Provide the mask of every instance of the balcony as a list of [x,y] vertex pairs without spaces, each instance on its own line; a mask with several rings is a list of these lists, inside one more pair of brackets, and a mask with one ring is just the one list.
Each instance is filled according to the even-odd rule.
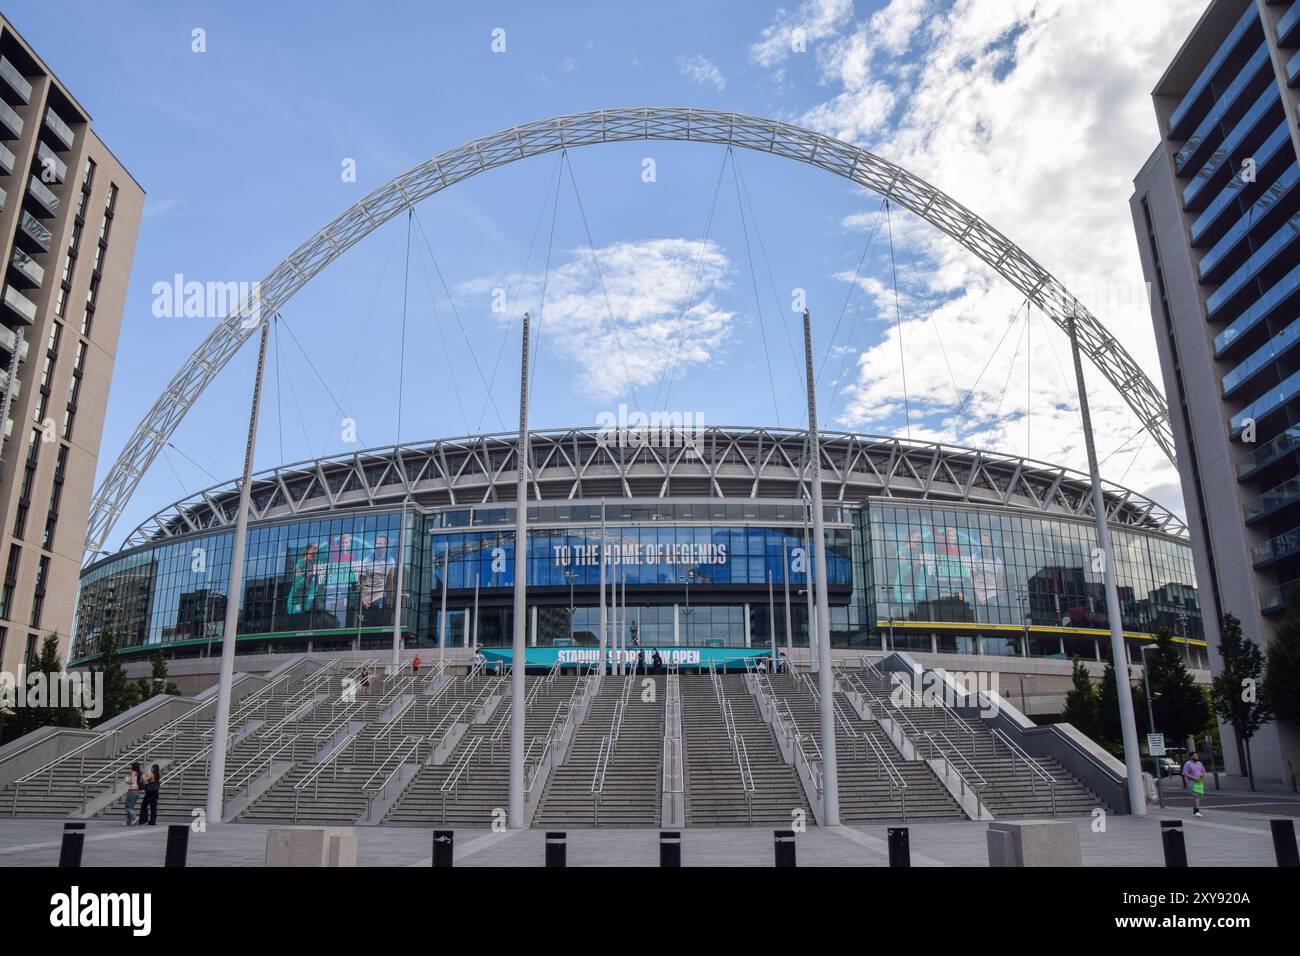
[[3,299],[4,303],[11,311],[28,324],[33,324],[37,316],[37,306],[25,296],[10,285],[6,285]]
[[1300,424],[1287,429],[1240,460],[1237,466],[1237,476],[1239,481],[1243,481],[1259,470],[1300,448]]
[[[42,169],[52,169],[56,176],[55,181],[59,183],[65,182],[67,173],[67,165],[43,142],[38,142],[37,153]],[[47,178],[42,174],[42,180],[48,182]]]
[[1233,273],[1224,280],[1208,298],[1206,304],[1207,317],[1211,320],[1222,317],[1217,314],[1244,290],[1249,292],[1256,277],[1270,265],[1287,261],[1300,261],[1291,245],[1300,238],[1300,213],[1297,213],[1279,227]]
[[52,108],[47,108],[45,119],[45,126],[62,144],[62,149],[71,149],[75,138],[73,130],[58,115]]
[[40,207],[46,210],[52,216],[57,215],[60,204],[58,196],[36,177],[32,176],[29,181],[29,194],[39,203]]
[[1237,438],[1245,428],[1247,421],[1254,420],[1258,421],[1277,411],[1300,395],[1300,371],[1289,376],[1279,384],[1264,393],[1230,418],[1230,434],[1233,439]]
[[1252,4],[1236,24],[1197,78],[1172,114],[1169,123],[1169,135],[1173,138],[1181,138],[1185,132],[1183,128],[1192,108],[1209,88],[1212,81],[1222,68],[1224,63],[1238,47],[1259,20],[1258,14]]
[[[1275,121],[1278,115],[1283,116],[1282,125],[1286,127],[1285,111],[1281,107],[1281,98],[1276,86],[1270,85],[1236,124],[1223,141],[1183,190],[1183,204],[1185,209],[1193,211],[1199,207],[1198,198],[1203,190],[1219,179],[1220,172],[1232,168],[1231,158],[1240,154],[1249,140],[1256,135],[1257,128]],[[1273,137],[1269,137],[1264,146],[1257,147],[1254,152],[1258,168],[1265,167],[1266,159],[1262,154],[1264,149],[1273,142]]]
[[1297,51],[1290,59],[1286,65],[1286,69],[1287,81],[1289,86],[1294,86],[1300,83],[1300,51]]
[[[32,90],[32,86],[21,73],[7,58],[0,56],[0,80],[4,81],[10,93],[17,98],[20,103],[25,104],[29,103]],[[4,96],[8,99],[9,95]]]
[[1234,78],[1232,82],[1205,115],[1195,131],[1175,156],[1175,168],[1178,175],[1191,175],[1198,165],[1197,157],[1203,156],[1217,130],[1226,122],[1235,123],[1237,118],[1231,115],[1244,95],[1256,99],[1262,91],[1261,81],[1267,83],[1272,76],[1271,65],[1267,44],[1262,43]]
[[6,175],[13,174],[16,158],[12,151],[2,143],[0,143],[0,167]]
[[1257,227],[1264,226],[1270,213],[1274,212],[1300,183],[1300,165],[1293,163],[1267,188],[1264,193],[1204,255],[1198,265],[1198,277],[1201,282],[1222,282],[1221,272],[1227,270],[1229,261],[1239,261],[1249,249],[1242,248],[1243,240]]
[[19,229],[15,238],[21,240],[29,246],[29,251],[48,252],[52,241],[52,232],[28,212],[22,211],[19,222]]
[[1289,595],[1291,591],[1300,585],[1300,580],[1292,580],[1275,588],[1266,590],[1259,594],[1260,608],[1261,612],[1266,615],[1275,614],[1286,609],[1289,603]]
[[22,119],[8,104],[0,99],[0,137],[7,139],[15,139],[21,137],[24,126]]
[[43,283],[45,272],[44,268],[40,265],[29,255],[21,249],[14,247],[11,265],[17,274],[28,281],[31,286],[39,287]]
[[1266,344],[1225,374],[1222,380],[1222,394],[1225,399],[1230,397],[1239,388],[1256,374],[1300,344],[1300,318],[1272,337]]
[[1258,569],[1293,555],[1300,553],[1300,528],[1295,528],[1287,532],[1254,546],[1251,550],[1253,566]]
[[[8,354],[0,358],[0,365],[7,366],[9,362],[9,357],[13,354],[15,346],[19,340],[18,333],[0,323],[0,348]],[[18,357],[20,362],[25,361],[29,350],[29,343],[24,335]]]
[[[9,378],[8,368],[0,367],[0,395],[8,388]],[[21,394],[21,388],[22,382],[20,378],[15,377],[13,381],[14,383],[11,394],[14,399],[18,398]]]
[[1274,312],[1291,296],[1300,290],[1300,264],[1293,269],[1259,298],[1245,311],[1231,322],[1214,340],[1215,357],[1220,358],[1245,334]]
[[1277,27],[1277,42],[1280,47],[1290,47],[1300,43],[1300,5],[1293,3],[1290,9],[1279,21]]
[[1260,494],[1255,503],[1247,509],[1246,514],[1247,525],[1253,523],[1261,518],[1273,513],[1300,499],[1300,477],[1290,479]]

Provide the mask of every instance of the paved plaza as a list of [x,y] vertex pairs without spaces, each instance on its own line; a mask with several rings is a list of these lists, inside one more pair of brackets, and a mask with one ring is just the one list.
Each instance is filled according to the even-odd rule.
[[[1079,828],[1084,864],[1091,867],[1162,866],[1160,820],[1183,820],[1189,864],[1194,867],[1275,866],[1267,815],[1239,810],[1208,810],[1202,819],[1193,819],[1187,810],[1176,808],[1142,817],[1108,816],[1105,832],[1094,832],[1091,818],[1072,818]],[[888,866],[885,826],[812,828],[796,837],[799,866]],[[772,866],[773,860],[772,828],[718,828],[682,830],[684,866]],[[658,866],[658,829],[571,829],[567,831],[568,866]],[[83,866],[162,866],[167,827],[127,827],[104,820],[89,820],[83,858]],[[913,866],[987,866],[986,822],[909,824]],[[456,866],[543,866],[545,829],[523,831],[455,830]],[[224,824],[190,836],[189,866],[263,866],[268,825]],[[432,828],[358,827],[358,865],[418,867],[431,865]],[[57,861],[64,820],[0,820],[0,868],[53,866]]]

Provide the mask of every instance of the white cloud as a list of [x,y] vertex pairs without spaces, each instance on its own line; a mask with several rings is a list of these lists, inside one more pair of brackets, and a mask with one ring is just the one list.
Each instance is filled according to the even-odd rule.
[[[818,51],[818,67],[829,96],[804,112],[799,122],[860,144],[925,178],[993,224],[1064,282],[1116,336],[1162,388],[1152,326],[1128,205],[1133,177],[1159,141],[1149,92],[1206,4],[1172,0],[1135,4],[1128,0],[953,0],[894,0],[863,22],[841,22]],[[961,246],[908,215],[894,218],[896,245],[903,222],[922,274],[900,257],[898,267],[910,286],[948,293],[940,303],[925,295],[905,306],[902,333],[914,436],[928,430],[965,443],[1024,453],[1027,418],[1033,456],[1076,467],[1086,465],[1067,339],[1035,312],[1029,340],[1010,364],[1024,320],[1019,321],[975,389],[962,422],[953,422],[954,392],[970,390],[1024,297]],[[903,431],[903,378],[891,301],[881,338],[858,357],[856,377],[836,408],[840,425],[882,431]],[[1181,512],[1175,471],[1152,442],[1140,437],[1104,464],[1103,475],[1161,495],[1164,504]],[[1088,383],[1099,452],[1105,456],[1135,433],[1136,417],[1100,374],[1089,370]],[[846,228],[868,230],[876,209],[875,200],[841,220]],[[772,33],[790,22],[782,12],[763,33],[764,65],[777,62]],[[880,304],[880,289],[868,287],[869,309]]]
[[753,61],[764,67],[770,67],[783,61],[794,52],[797,40],[809,46],[834,34],[851,19],[853,12],[852,0],[806,0],[792,13],[783,7],[777,10],[772,24],[762,30],[760,40],[751,46],[750,54]]
[[726,86],[726,79],[720,70],[712,61],[700,54],[695,54],[689,57],[685,56],[678,57],[676,64],[679,73],[699,85],[710,84],[720,93]]
[[587,248],[573,250],[562,264],[552,267],[546,285],[544,307],[540,308],[542,288],[540,277],[481,278],[465,284],[464,293],[483,296],[498,285],[512,291],[521,288],[516,313],[528,309],[541,320],[543,363],[558,356],[577,367],[585,389],[601,400],[627,395],[634,389],[657,386],[666,369],[679,382],[692,367],[705,367],[715,361],[727,344],[736,314],[717,305],[716,294],[730,287],[731,260],[716,242],[678,238],[618,242],[595,250],[598,273]]

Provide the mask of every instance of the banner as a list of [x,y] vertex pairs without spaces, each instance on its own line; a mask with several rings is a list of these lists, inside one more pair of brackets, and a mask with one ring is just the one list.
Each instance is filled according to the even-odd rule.
[[[665,664],[675,664],[684,668],[705,668],[712,662],[716,667],[742,669],[746,660],[755,663],[761,658],[770,659],[770,650],[766,648],[648,646],[629,648],[622,652],[625,663],[633,663],[637,658],[638,652],[643,652],[648,663],[656,650]],[[599,661],[599,648],[591,646],[563,646],[559,647],[528,647],[525,654],[525,667],[548,669],[558,663],[562,666],[585,664],[596,665]],[[490,666],[499,660],[506,666],[513,660],[513,648],[479,648]],[[607,663],[614,663],[617,657],[612,649],[606,648]]]

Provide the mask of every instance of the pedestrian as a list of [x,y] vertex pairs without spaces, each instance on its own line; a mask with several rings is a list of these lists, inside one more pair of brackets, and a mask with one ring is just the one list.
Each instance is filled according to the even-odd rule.
[[360,685],[363,693],[368,697],[370,684],[370,672],[368,666],[363,666],[360,675]]
[[129,826],[134,824],[136,818],[135,809],[141,795],[144,791],[144,783],[141,768],[139,762],[133,762],[130,766],[126,780],[127,784],[127,790],[125,796],[125,809],[126,821],[125,825]]
[[161,772],[158,764],[152,764],[150,772],[146,781],[145,796],[141,811],[142,817],[147,811],[148,817],[148,825],[156,825],[161,783]]
[[412,661],[412,668],[414,674],[418,674],[422,662],[420,657],[417,654]]
[[777,664],[777,673],[786,673],[788,668],[788,663],[785,651],[779,651],[779,656]]
[[1198,753],[1194,751],[1189,755],[1188,760],[1183,766],[1181,771],[1185,784],[1190,784],[1193,795],[1193,816],[1201,817],[1200,803],[1205,791],[1204,780],[1206,773],[1204,765],[1200,762]]
[[757,670],[760,675],[766,675],[767,669],[766,658],[760,657],[757,664]]
[[659,673],[663,667],[663,660],[656,647],[652,653],[652,664],[655,673]]

